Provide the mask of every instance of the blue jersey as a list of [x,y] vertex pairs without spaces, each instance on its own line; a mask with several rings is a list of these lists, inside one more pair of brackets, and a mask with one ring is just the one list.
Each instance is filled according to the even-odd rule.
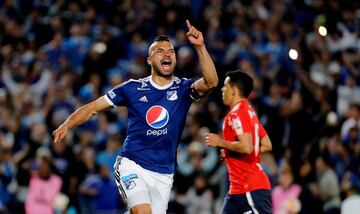
[[120,155],[134,161],[141,166],[146,169],[156,172],[169,174],[174,173],[176,162],[176,151],[185,123],[187,113],[193,100],[190,95],[190,87],[194,80],[185,78],[181,79],[174,77],[173,82],[166,86],[162,87],[158,86],[151,80],[151,76],[146,78],[137,80],[130,80],[115,87],[105,94],[105,98],[112,106],[127,106],[128,112],[128,123],[127,136],[122,149]]

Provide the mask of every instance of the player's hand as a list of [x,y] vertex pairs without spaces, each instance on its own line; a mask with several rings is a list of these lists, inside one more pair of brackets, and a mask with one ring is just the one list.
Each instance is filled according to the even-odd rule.
[[62,125],[58,127],[52,134],[54,138],[54,143],[57,143],[62,141],[65,136],[66,136],[68,132],[68,128],[66,126]]
[[220,159],[221,161],[225,159],[226,158],[226,154],[225,149],[220,149]]
[[221,145],[222,139],[220,136],[212,133],[208,133],[205,137],[205,141],[206,145],[213,147],[219,147]]
[[196,46],[202,46],[204,43],[204,39],[201,31],[197,30],[194,26],[191,25],[189,20],[186,20],[186,24],[189,31],[188,30],[187,35],[186,33],[188,39],[190,43]]

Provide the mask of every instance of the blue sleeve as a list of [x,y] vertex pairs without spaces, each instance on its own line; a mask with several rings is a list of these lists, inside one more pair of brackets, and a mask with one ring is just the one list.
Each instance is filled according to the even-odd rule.
[[126,104],[127,102],[126,89],[129,82],[125,82],[113,88],[105,94],[105,99],[113,106],[121,106]]
[[195,79],[191,79],[183,78],[184,82],[184,86],[185,84],[188,88],[189,98],[190,96],[191,100],[196,102],[200,100],[203,96],[200,96],[197,91],[193,88],[191,88],[191,86],[195,81]]
[[195,82],[195,79],[182,78],[182,82],[184,86],[185,84],[188,88],[190,92],[190,90],[191,85]]

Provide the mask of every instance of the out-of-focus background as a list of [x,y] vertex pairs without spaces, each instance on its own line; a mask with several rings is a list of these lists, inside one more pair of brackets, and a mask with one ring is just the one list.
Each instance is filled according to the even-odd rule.
[[273,143],[273,152],[262,155],[262,164],[271,181],[274,213],[352,213],[359,213],[360,198],[357,194],[360,186],[360,36],[360,2],[355,0],[223,0],[160,0],[156,1],[136,0],[77,0],[2,0],[0,7],[0,213],[34,213],[38,214],[57,213],[120,213],[124,211],[113,177],[113,164],[125,137],[127,125],[127,113],[125,108],[114,109],[100,114],[84,125],[71,131],[63,143],[53,144],[51,133],[76,108],[97,98],[116,85],[131,78],[145,77],[151,73],[146,61],[148,46],[158,34],[166,34],[172,39],[177,55],[176,75],[180,77],[197,78],[201,75],[195,50],[186,39],[186,19],[203,32],[207,48],[215,63],[220,80],[219,87],[208,97],[192,105],[178,150],[178,165],[168,213],[210,214],[218,213],[228,186],[225,165],[218,159],[218,151],[202,145],[202,135],[207,132],[221,133],[222,119],[228,109],[222,104],[221,93],[225,71],[241,69],[255,78],[255,88],[250,99]]

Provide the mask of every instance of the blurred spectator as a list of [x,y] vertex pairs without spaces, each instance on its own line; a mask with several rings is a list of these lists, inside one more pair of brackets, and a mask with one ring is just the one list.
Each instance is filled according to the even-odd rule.
[[37,151],[36,160],[32,164],[31,168],[32,174],[29,185],[29,189],[25,204],[25,209],[27,214],[35,213],[55,213],[53,205],[54,201],[56,197],[60,192],[62,184],[61,178],[53,173],[51,169],[51,153],[49,149],[45,147],[40,147]]
[[360,197],[359,195],[360,181],[358,177],[350,172],[346,172],[348,173],[345,173],[342,182],[341,180],[341,185],[342,189],[345,193],[345,200],[342,202],[341,207],[341,213],[344,214],[349,214],[356,213],[359,209],[360,211]]
[[297,184],[294,183],[294,179],[291,167],[285,163],[281,166],[279,176],[279,185],[273,188],[272,192],[273,214],[294,214],[299,212],[301,208],[301,203],[299,198],[301,191],[301,187]]
[[346,78],[346,82],[345,85],[339,85],[337,89],[338,96],[337,107],[337,111],[340,116],[343,116],[346,111],[352,104],[356,104],[359,105],[360,103],[360,87],[356,85],[356,82],[354,78],[355,77],[349,76]]
[[185,207],[186,213],[195,213],[204,214],[213,213],[214,205],[214,197],[211,190],[208,185],[208,180],[206,176],[200,174],[200,175],[196,176],[194,180],[194,186],[189,189],[188,190],[183,196],[179,196],[177,200],[177,201]]
[[15,176],[16,171],[16,166],[12,163],[11,158],[11,152],[10,148],[6,148],[3,143],[4,143],[2,137],[3,137],[0,133],[0,213],[4,213],[9,212],[8,208],[11,206],[15,205],[14,202],[14,197],[13,192],[10,191],[10,185],[13,180]]
[[208,148],[204,145],[198,141],[193,141],[185,148],[180,148],[178,152],[178,167],[177,171],[179,178],[177,182],[175,178],[175,181],[178,185],[178,192],[185,193],[192,184],[194,180],[198,174],[210,174],[214,170],[216,166],[218,161],[218,157],[216,149],[212,148]]
[[97,190],[92,187],[92,186],[87,184],[92,184],[93,179],[91,178],[96,178],[97,176],[98,165],[96,163],[95,151],[92,147],[84,145],[81,149],[79,147],[78,162],[76,173],[76,182],[78,186],[79,195],[78,196],[80,212],[83,213],[94,213],[96,206],[95,198],[97,194]]
[[123,141],[120,135],[113,135],[108,139],[106,143],[106,147],[104,151],[99,152],[96,158],[97,164],[107,166],[110,173],[114,171],[113,166],[116,160],[117,155],[122,146]]
[[42,49],[43,52],[46,53],[47,59],[49,60],[52,70],[56,72],[59,72],[64,70],[70,66],[70,60],[68,54],[67,56],[68,51],[66,46],[64,44],[64,37],[62,33],[63,32],[55,32],[51,41],[43,46]]
[[354,104],[348,107],[345,117],[345,120],[342,125],[341,128],[341,136],[344,141],[350,135],[350,131],[352,128],[359,129],[360,127],[360,105],[356,105]]
[[85,180],[81,183],[79,192],[80,194],[82,204],[81,205],[81,213],[107,214],[112,214],[119,213],[120,209],[120,196],[117,190],[117,188],[111,173],[109,169],[106,165],[101,164],[98,169],[99,173],[95,173],[86,177]]
[[316,160],[316,165],[315,163],[317,178],[317,182],[315,187],[314,185],[311,189],[314,195],[318,196],[322,200],[323,204],[323,212],[326,214],[334,214],[340,212],[340,189],[338,179],[333,169],[332,168],[332,164],[330,158],[325,155],[319,156]]

